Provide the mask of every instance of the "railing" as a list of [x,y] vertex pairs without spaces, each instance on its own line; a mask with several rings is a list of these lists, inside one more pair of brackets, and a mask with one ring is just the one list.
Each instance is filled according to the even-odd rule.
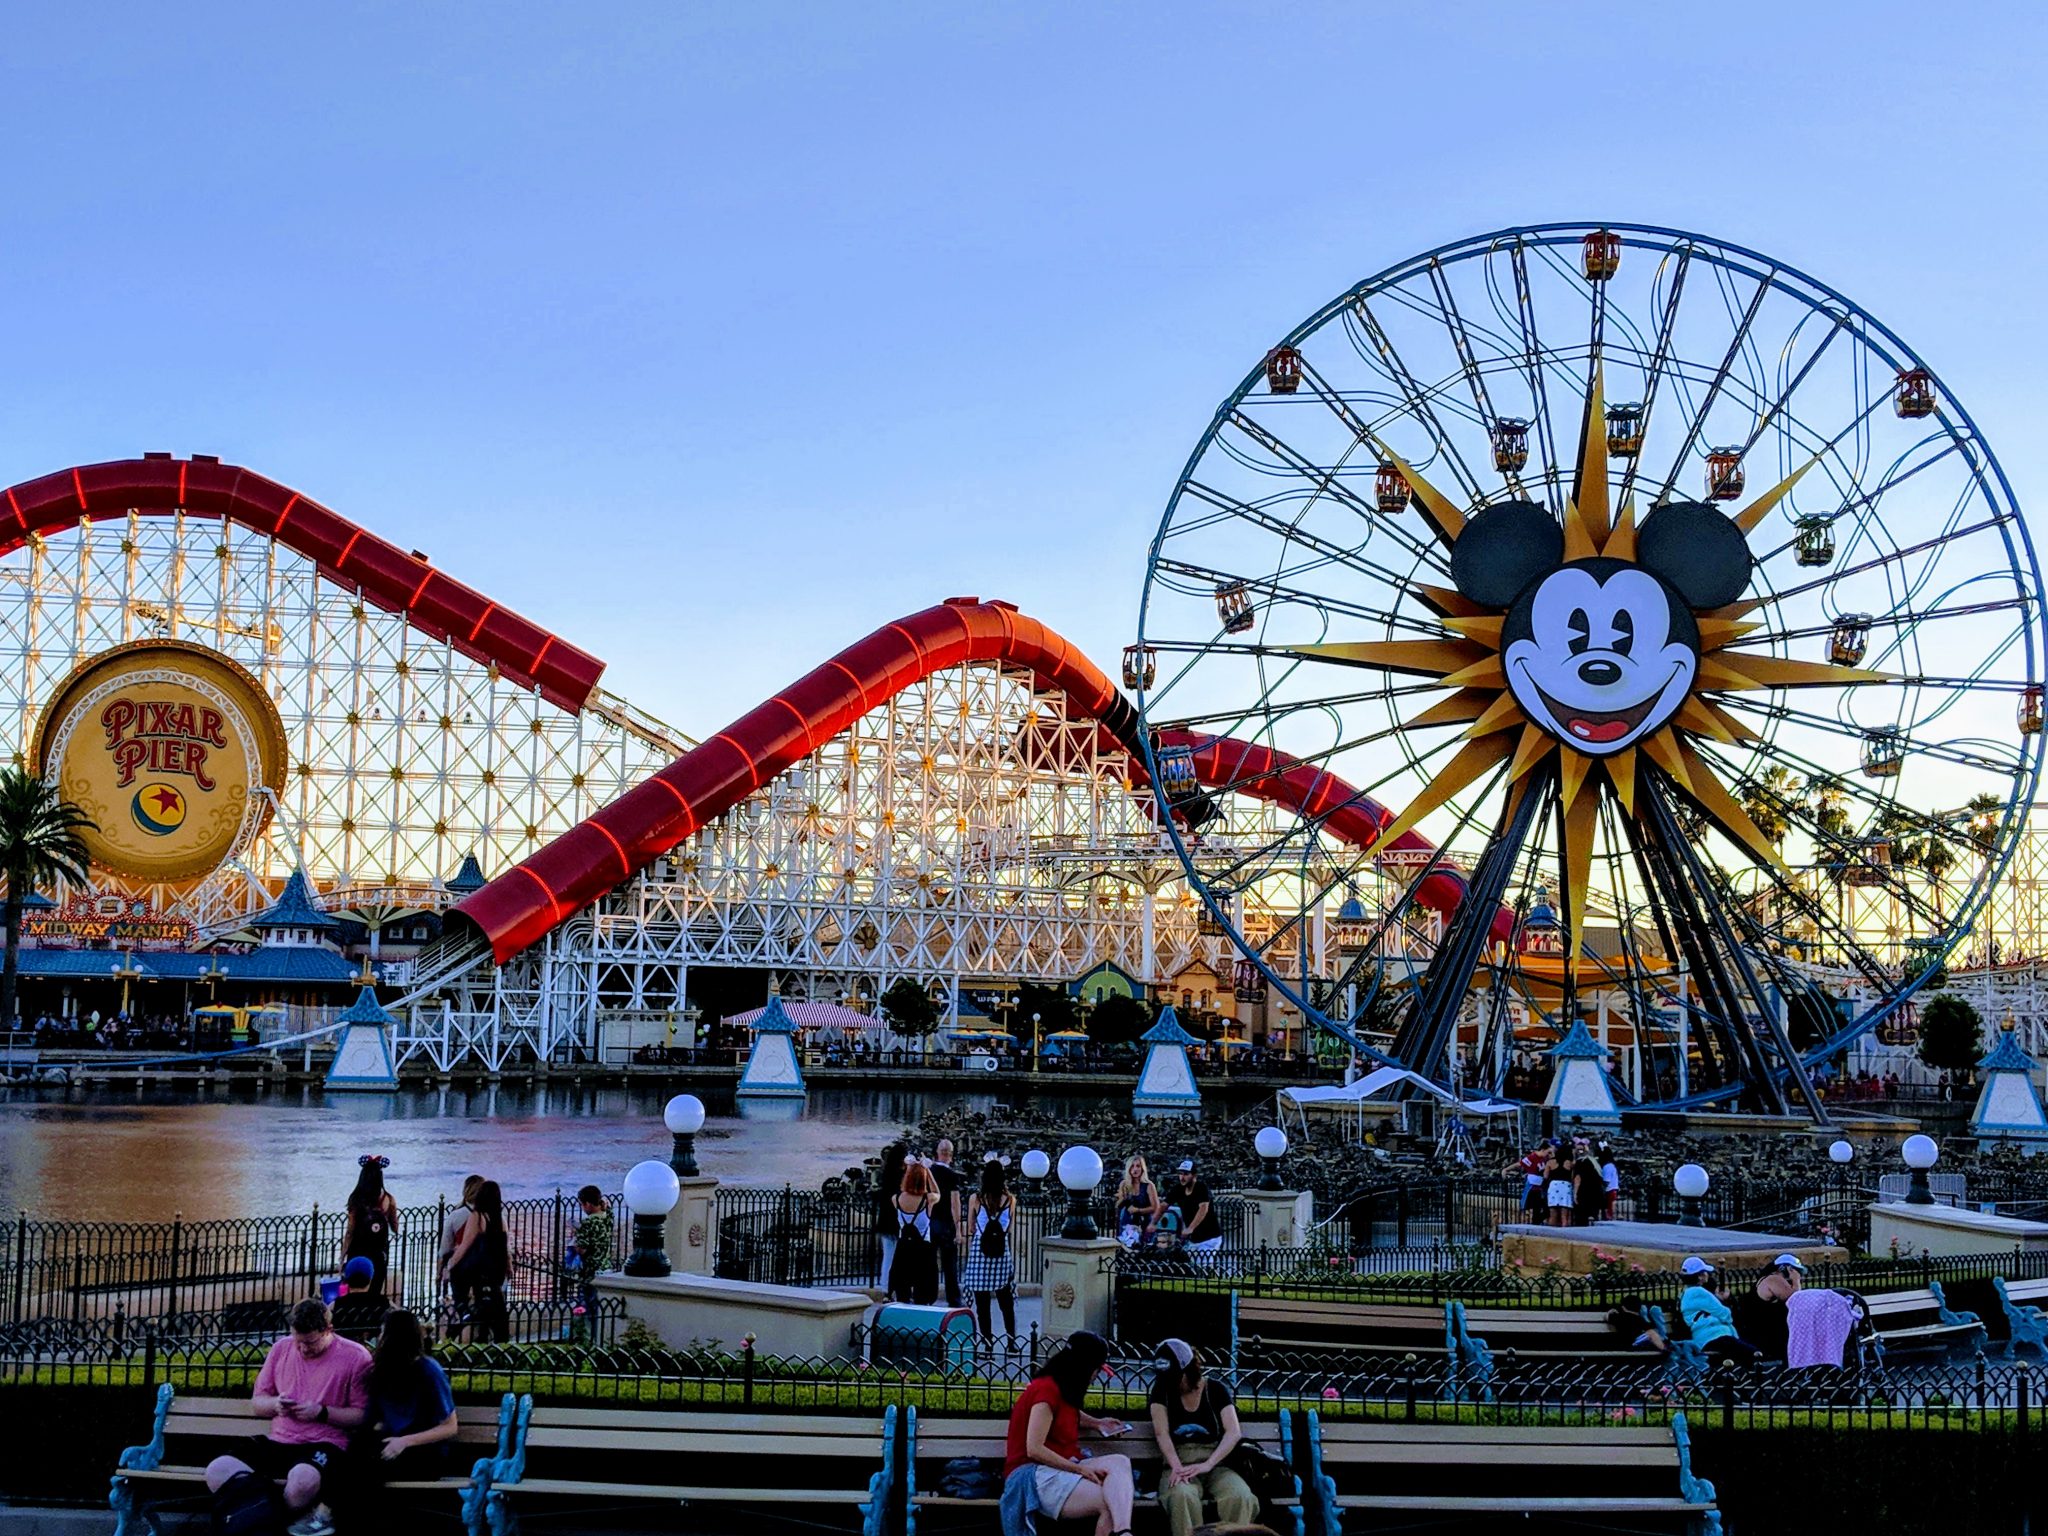
[[[0,1254],[0,1327],[58,1319],[78,1323],[112,1318],[176,1317],[318,1295],[320,1280],[339,1275],[345,1212],[316,1208],[308,1213],[282,1217],[148,1223],[40,1222],[19,1214]],[[579,1216],[575,1201],[559,1192],[551,1199],[506,1203],[504,1210],[511,1269],[508,1296],[514,1302],[552,1301],[569,1293],[560,1262]],[[441,1235],[450,1207],[445,1203],[401,1210],[391,1237],[384,1290],[394,1302],[419,1304],[436,1296]],[[615,1243],[625,1224],[614,1219]]]
[[[804,1191],[787,1185],[779,1189],[720,1187],[716,1193],[716,1236],[713,1259],[713,1274],[725,1278],[804,1286],[855,1286],[882,1285],[877,1198],[872,1192],[836,1187],[828,1191]],[[1042,1239],[1059,1234],[1068,1214],[1065,1192],[1020,1191],[1009,1237],[1019,1284],[1035,1284],[1042,1267]],[[1241,1197],[1220,1194],[1215,1203],[1226,1249],[1243,1245],[1249,1204]],[[1114,1235],[1112,1196],[1099,1192],[1091,1207],[1099,1232]],[[964,1265],[969,1237],[963,1230],[958,1239]]]

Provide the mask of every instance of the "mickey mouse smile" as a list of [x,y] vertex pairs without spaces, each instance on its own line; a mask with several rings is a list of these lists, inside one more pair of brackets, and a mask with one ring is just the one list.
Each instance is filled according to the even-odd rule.
[[[1518,667],[1523,681],[1548,712],[1551,720],[1561,724],[1565,733],[1577,741],[1594,747],[1610,747],[1622,742],[1646,722],[1662,698],[1662,691],[1625,708],[1603,711],[1561,702],[1543,690],[1523,664]],[[1683,668],[1673,668],[1673,679],[1683,675]]]

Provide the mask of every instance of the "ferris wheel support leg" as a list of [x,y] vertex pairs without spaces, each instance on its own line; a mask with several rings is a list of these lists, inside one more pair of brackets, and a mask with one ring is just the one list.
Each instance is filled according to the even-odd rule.
[[[1818,1123],[1827,1123],[1827,1115],[1796,1052],[1791,1047],[1779,1010],[1732,931],[1727,914],[1717,902],[1703,902],[1714,932],[1754,1004],[1771,1050],[1799,1093],[1808,1114]],[[1644,786],[1644,801],[1660,838],[1675,852],[1693,891],[1710,891],[1707,873],[1690,844],[1683,838],[1670,809],[1661,776],[1652,774]],[[1759,1085],[1767,1100],[1776,1099],[1778,1114],[1789,1110],[1770,1063],[1760,1059]],[[1762,1058],[1761,1042],[1754,1037],[1739,1012],[1730,1019],[1755,1057]]]
[[1534,770],[1518,788],[1511,787],[1499,826],[1479,864],[1442,944],[1417,987],[1414,1008],[1397,1035],[1392,1055],[1411,1070],[1433,1079],[1441,1075],[1452,1034],[1520,852],[1556,771],[1547,765]]

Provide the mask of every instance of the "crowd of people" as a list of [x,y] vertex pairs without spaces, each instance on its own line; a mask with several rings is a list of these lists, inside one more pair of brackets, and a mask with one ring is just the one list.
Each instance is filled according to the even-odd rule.
[[1545,1139],[1502,1170],[1505,1175],[1520,1174],[1524,1180],[1522,1210],[1527,1221],[1558,1227],[1582,1226],[1614,1217],[1621,1186],[1616,1156],[1608,1141],[1578,1137]]
[[33,1047],[44,1049],[187,1052],[221,1048],[228,1044],[228,1029],[218,1016],[203,1017],[196,1012],[176,1013],[162,1012],[134,1013],[124,1010],[106,1014],[96,1010],[65,1018],[46,1013],[16,1021],[20,1030],[30,1036]]
[[[1724,1274],[1698,1254],[1686,1257],[1680,1268],[1684,1284],[1677,1304],[1685,1340],[1697,1346],[1709,1362],[1725,1361],[1752,1372],[1764,1362],[1779,1362],[1793,1369],[1851,1366],[1853,1352],[1866,1344],[1871,1336],[1868,1308],[1862,1297],[1852,1292],[1806,1286],[1807,1268],[1795,1253],[1781,1253],[1750,1287],[1731,1299]],[[1668,1355],[1674,1339],[1657,1326],[1660,1317],[1641,1298],[1628,1298],[1609,1313],[1609,1324],[1635,1348]]]

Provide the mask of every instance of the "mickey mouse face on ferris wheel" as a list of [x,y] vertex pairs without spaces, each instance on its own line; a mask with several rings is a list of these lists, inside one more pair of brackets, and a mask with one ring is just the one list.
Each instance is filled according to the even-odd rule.
[[1452,550],[1452,578],[1462,594],[1487,607],[1506,608],[1501,653],[1509,689],[1532,723],[1581,752],[1602,757],[1626,749],[1669,722],[1697,679],[1701,643],[1695,612],[1737,601],[1751,579],[1751,557],[1740,529],[1717,509],[1702,503],[1666,503],[1654,510],[1637,532],[1635,561],[1604,557],[1563,560],[1564,533],[1550,513],[1534,503],[1519,501],[1491,505],[1469,520]]

